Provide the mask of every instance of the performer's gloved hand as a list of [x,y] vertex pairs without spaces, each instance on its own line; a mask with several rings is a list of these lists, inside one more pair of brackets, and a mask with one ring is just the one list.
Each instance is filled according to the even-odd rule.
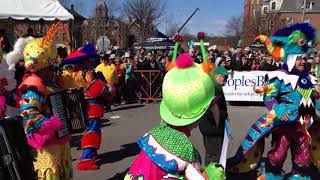
[[223,166],[219,164],[215,163],[211,163],[207,166],[206,166],[203,172],[203,173],[208,179],[209,180],[225,180],[226,178]]

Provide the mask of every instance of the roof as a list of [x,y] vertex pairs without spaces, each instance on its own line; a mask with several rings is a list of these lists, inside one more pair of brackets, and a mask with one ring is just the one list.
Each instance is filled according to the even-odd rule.
[[106,7],[107,7],[105,1],[106,0],[98,0],[97,5],[98,6],[102,5]]
[[[280,10],[282,12],[302,12],[303,2],[302,0],[283,0],[283,3]],[[311,10],[306,10],[306,13],[311,12],[320,12],[320,0],[312,0],[313,3],[314,1],[314,5],[313,5]]]
[[65,8],[73,15],[74,19],[82,20],[82,21],[86,19],[86,18],[77,12],[75,11],[73,7],[69,8]]
[[1,0],[0,13],[0,19],[4,19],[11,18],[19,20],[29,19],[30,20],[37,21],[41,19],[48,21],[52,21],[57,19],[63,21],[69,20],[74,18],[72,14],[67,11],[59,2],[58,0]]
[[136,49],[144,48],[150,50],[156,50],[173,49],[175,42],[167,36],[162,33],[158,31],[156,31],[153,35],[144,41],[143,43],[137,44],[135,46]]

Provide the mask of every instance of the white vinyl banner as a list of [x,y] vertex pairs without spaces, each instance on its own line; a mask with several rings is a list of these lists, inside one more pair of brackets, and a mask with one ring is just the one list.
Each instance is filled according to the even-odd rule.
[[265,75],[269,72],[265,71],[234,71],[229,77],[226,84],[223,88],[224,93],[227,101],[238,101],[259,102],[263,102],[263,96],[258,94],[253,91],[253,86],[255,83],[257,87],[261,87],[265,82]]

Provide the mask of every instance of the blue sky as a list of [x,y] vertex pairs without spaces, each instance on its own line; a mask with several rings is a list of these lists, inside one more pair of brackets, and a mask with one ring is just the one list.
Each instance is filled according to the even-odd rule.
[[[175,23],[181,26],[184,22],[192,13],[197,7],[201,9],[197,13],[186,26],[187,29],[190,33],[195,34],[200,31],[202,31],[212,35],[222,35],[224,31],[224,26],[227,20],[232,16],[240,16],[243,11],[243,0],[161,0],[167,3],[167,9],[166,14],[168,27],[170,23]],[[76,2],[81,1],[83,13],[87,17],[93,10],[94,12],[97,0],[72,0]],[[165,32],[166,30],[166,21],[163,21],[159,26],[160,31]],[[119,5],[126,0],[110,0]],[[108,4],[108,0],[104,1]]]

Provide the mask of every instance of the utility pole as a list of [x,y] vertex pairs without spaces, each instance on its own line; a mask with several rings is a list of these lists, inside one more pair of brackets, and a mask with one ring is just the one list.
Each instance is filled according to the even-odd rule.
[[306,2],[307,4],[306,0],[303,0],[302,14],[302,15],[301,19],[302,17],[301,22],[303,23],[305,18],[306,6]]
[[199,10],[201,9],[197,8],[196,9],[186,21],[179,29],[177,33],[181,33],[180,32],[184,27],[190,20],[198,10]]

